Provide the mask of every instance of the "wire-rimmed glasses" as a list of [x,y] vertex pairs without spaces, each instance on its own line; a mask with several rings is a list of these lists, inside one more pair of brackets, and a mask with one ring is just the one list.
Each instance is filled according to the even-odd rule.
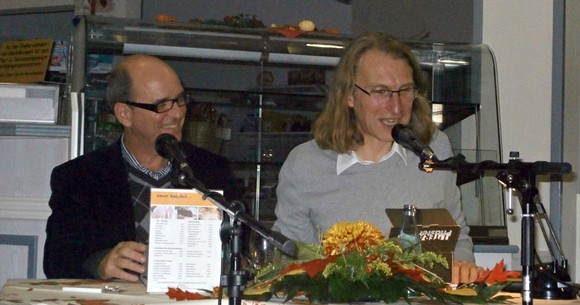
[[406,101],[413,100],[417,97],[418,93],[418,89],[413,86],[400,88],[399,90],[379,89],[370,90],[366,90],[359,86],[360,85],[355,84],[355,87],[370,97],[373,102],[378,103],[382,103],[393,98],[394,94],[398,94],[399,98]]

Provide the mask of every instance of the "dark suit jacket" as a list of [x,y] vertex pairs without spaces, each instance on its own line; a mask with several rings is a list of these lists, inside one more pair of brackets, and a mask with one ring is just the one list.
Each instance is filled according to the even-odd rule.
[[[96,276],[87,267],[87,262],[112,248],[120,242],[135,240],[135,229],[133,205],[129,188],[128,175],[121,152],[120,141],[103,149],[86,154],[54,168],[51,177],[52,194],[49,203],[52,213],[48,219],[46,231],[47,235],[44,253],[44,272],[48,278],[90,278]],[[202,181],[208,189],[223,189],[226,197],[232,194],[232,177],[229,165],[226,159],[189,144],[182,142],[182,150],[196,178]]]

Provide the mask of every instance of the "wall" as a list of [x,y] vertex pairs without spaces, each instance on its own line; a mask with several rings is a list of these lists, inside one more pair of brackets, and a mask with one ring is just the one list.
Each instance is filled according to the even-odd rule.
[[[504,141],[504,159],[507,160],[510,151],[520,151],[523,160],[550,160],[550,144],[552,61],[552,2],[540,0],[524,1],[510,1],[492,0],[483,2],[484,6],[483,31],[483,42],[491,46],[497,58],[501,119],[503,127],[502,137]],[[531,109],[535,111],[528,111],[524,117],[521,116],[523,109]],[[526,14],[516,14],[521,11],[524,4]],[[526,122],[533,122],[530,127]]]
[[358,0],[352,2],[352,32],[357,33],[368,31],[380,31],[389,33],[399,38],[409,40],[418,40],[430,42],[463,42],[468,43],[473,42],[473,22],[474,0],[447,0],[443,1],[421,0]]
[[[580,88],[578,85],[580,81],[580,37],[576,29],[580,29],[580,1],[566,1],[566,11],[565,52],[564,65],[565,69],[564,98],[564,160],[571,163],[575,172],[579,173],[580,163]],[[563,224],[562,245],[563,249],[566,254],[570,264],[569,270],[574,271],[576,281],[580,280],[580,264],[579,260],[580,246],[580,235],[578,225],[580,222],[580,217],[579,213],[580,207],[579,182],[576,175],[572,181],[564,184],[563,191],[563,201],[561,215]]]
[[50,11],[69,10],[73,7],[75,0],[2,0],[0,3],[0,14],[8,13],[12,13],[19,12],[17,13],[30,12],[43,12]]
[[[0,41],[13,40],[19,40],[51,37],[57,40],[69,39],[72,26],[72,19],[74,15],[72,11],[68,12],[60,12],[40,13],[20,15],[12,15],[0,16]],[[37,26],[42,23],[41,27]]]
[[[508,160],[510,151],[519,151],[523,161],[550,161],[552,72],[552,35],[553,5],[552,1],[536,0],[522,1],[483,0],[483,43],[490,45],[496,56],[498,69],[500,109],[502,129],[503,155],[504,160]],[[520,205],[516,204],[517,209],[508,225],[511,243],[519,244],[521,237],[521,212]],[[549,184],[541,183],[539,188],[541,199],[548,209],[549,205]],[[547,247],[539,243],[536,248],[545,253]],[[517,256],[518,263],[513,265],[521,265]],[[521,13],[525,6],[525,14]]]

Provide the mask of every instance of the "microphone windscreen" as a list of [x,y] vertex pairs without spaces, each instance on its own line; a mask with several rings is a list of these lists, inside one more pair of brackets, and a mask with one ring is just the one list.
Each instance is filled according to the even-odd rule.
[[426,160],[437,160],[435,154],[431,148],[426,144],[420,141],[416,136],[411,127],[400,124],[398,124],[393,127],[392,132],[392,136],[395,141],[396,142],[403,147],[412,151],[418,156]]
[[[413,140],[416,138],[411,128],[402,124],[398,124],[393,128],[391,133],[393,138],[397,143],[401,144],[405,144],[406,140]],[[408,145],[403,145],[406,146]]]
[[173,147],[177,147],[179,142],[178,142],[177,138],[173,135],[168,133],[165,133],[158,136],[155,142],[155,148],[158,154],[162,157],[166,159],[172,159],[172,153],[170,148]]

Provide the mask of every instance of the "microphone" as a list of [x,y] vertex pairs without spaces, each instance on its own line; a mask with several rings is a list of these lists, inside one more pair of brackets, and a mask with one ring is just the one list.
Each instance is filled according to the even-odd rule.
[[397,143],[410,150],[423,159],[433,161],[438,161],[438,159],[433,151],[430,147],[419,140],[415,135],[411,128],[407,126],[401,124],[397,124],[392,130],[392,137]]
[[158,136],[155,142],[155,148],[157,152],[160,156],[173,162],[177,164],[179,169],[189,178],[194,178],[192,170],[182,154],[179,146],[179,142],[175,136],[171,134],[165,133]]

